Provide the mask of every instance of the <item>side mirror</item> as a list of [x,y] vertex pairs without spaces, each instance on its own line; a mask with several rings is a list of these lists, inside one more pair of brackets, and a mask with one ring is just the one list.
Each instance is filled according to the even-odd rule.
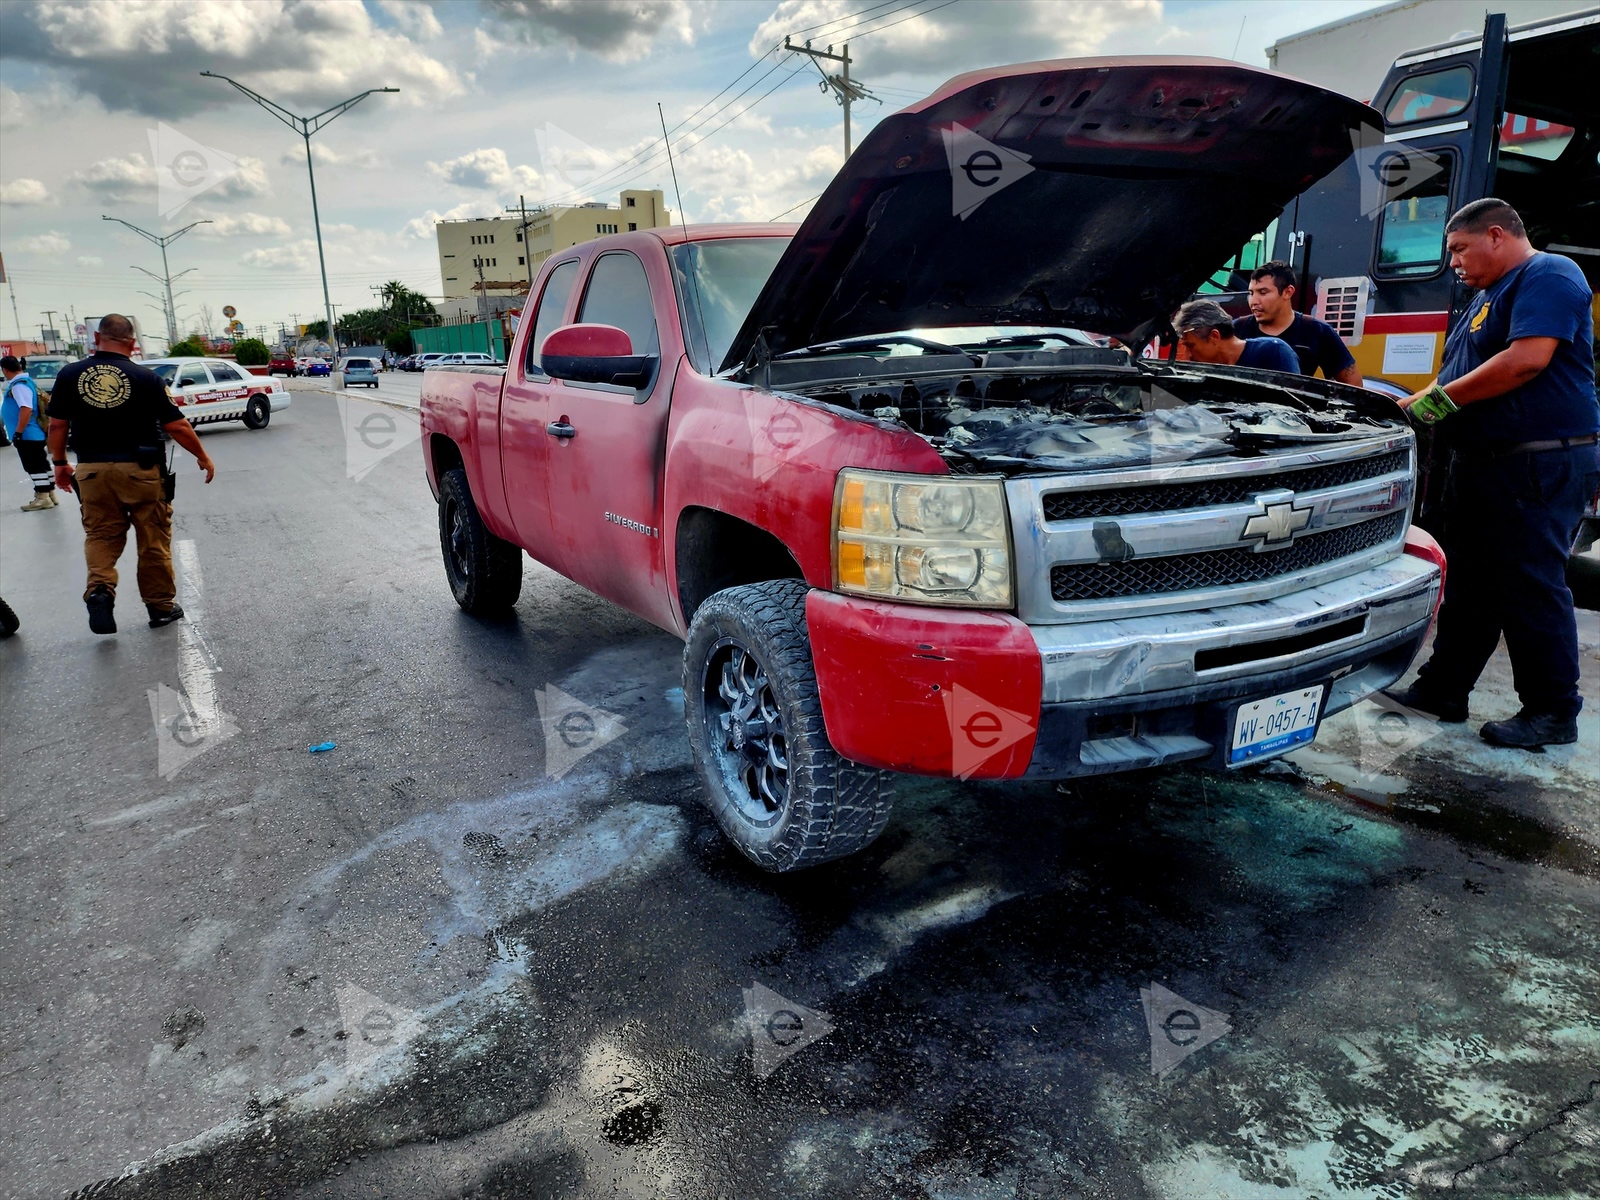
[[635,355],[628,333],[619,328],[601,324],[574,324],[556,329],[547,336],[540,350],[539,357],[542,370],[551,377],[572,382],[607,384],[639,389],[647,385],[653,377],[658,360],[657,355]]

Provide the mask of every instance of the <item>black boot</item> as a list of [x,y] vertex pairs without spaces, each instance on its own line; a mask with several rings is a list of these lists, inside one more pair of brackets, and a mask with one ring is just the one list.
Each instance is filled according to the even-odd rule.
[[1402,689],[1384,689],[1382,694],[1404,707],[1435,717],[1443,723],[1464,723],[1468,716],[1467,700],[1463,697],[1459,700],[1442,697],[1423,686],[1419,680]]
[[96,586],[86,599],[90,628],[96,634],[112,634],[118,631],[114,616],[114,594],[105,584]]
[[1495,746],[1536,750],[1546,745],[1565,745],[1577,742],[1577,715],[1566,717],[1536,713],[1524,709],[1508,720],[1487,722],[1480,731],[1480,737]]
[[152,605],[146,605],[149,616],[149,624],[151,628],[161,627],[183,618],[184,610],[174,601],[168,609],[162,609]]

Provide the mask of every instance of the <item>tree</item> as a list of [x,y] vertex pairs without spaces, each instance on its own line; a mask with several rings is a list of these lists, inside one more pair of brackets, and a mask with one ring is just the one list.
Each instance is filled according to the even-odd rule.
[[169,346],[165,357],[205,357],[207,352],[203,344],[196,335],[192,335]]
[[305,336],[318,339],[326,340],[328,335],[328,322],[324,319],[307,323],[305,327]]
[[242,366],[267,365],[271,357],[269,349],[264,342],[256,338],[244,338],[235,343],[235,359]]
[[388,335],[384,340],[384,344],[387,350],[397,355],[406,355],[412,353],[414,348],[410,330],[398,330]]

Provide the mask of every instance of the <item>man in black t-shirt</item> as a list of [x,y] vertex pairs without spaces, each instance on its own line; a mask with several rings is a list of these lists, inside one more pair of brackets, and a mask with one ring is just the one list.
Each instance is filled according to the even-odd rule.
[[[171,555],[171,508],[162,482],[162,432],[194,455],[210,483],[216,469],[186,418],[174,404],[157,373],[130,360],[136,342],[132,323],[121,314],[103,316],[95,335],[96,353],[62,368],[54,387],[48,438],[57,487],[78,493],[84,530],[88,579],[85,596],[91,630],[98,634],[115,633],[114,603],[118,574],[116,568],[130,525],[135,529],[138,548],[137,580],[152,628],[168,624],[184,616],[177,602]],[[69,428],[78,460],[76,469],[65,459]]]
[[1274,260],[1251,272],[1248,293],[1251,316],[1235,320],[1235,334],[1244,340],[1269,335],[1287,342],[1299,360],[1302,374],[1313,377],[1319,368],[1325,378],[1357,386],[1363,382],[1359,369],[1344,342],[1330,325],[1293,309],[1296,290],[1294,271],[1285,263]]

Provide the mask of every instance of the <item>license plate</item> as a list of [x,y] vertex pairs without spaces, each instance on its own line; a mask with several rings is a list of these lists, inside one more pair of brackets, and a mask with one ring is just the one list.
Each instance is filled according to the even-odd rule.
[[1321,685],[1242,704],[1235,718],[1229,763],[1237,764],[1275,755],[1311,741],[1315,736],[1325,689]]

